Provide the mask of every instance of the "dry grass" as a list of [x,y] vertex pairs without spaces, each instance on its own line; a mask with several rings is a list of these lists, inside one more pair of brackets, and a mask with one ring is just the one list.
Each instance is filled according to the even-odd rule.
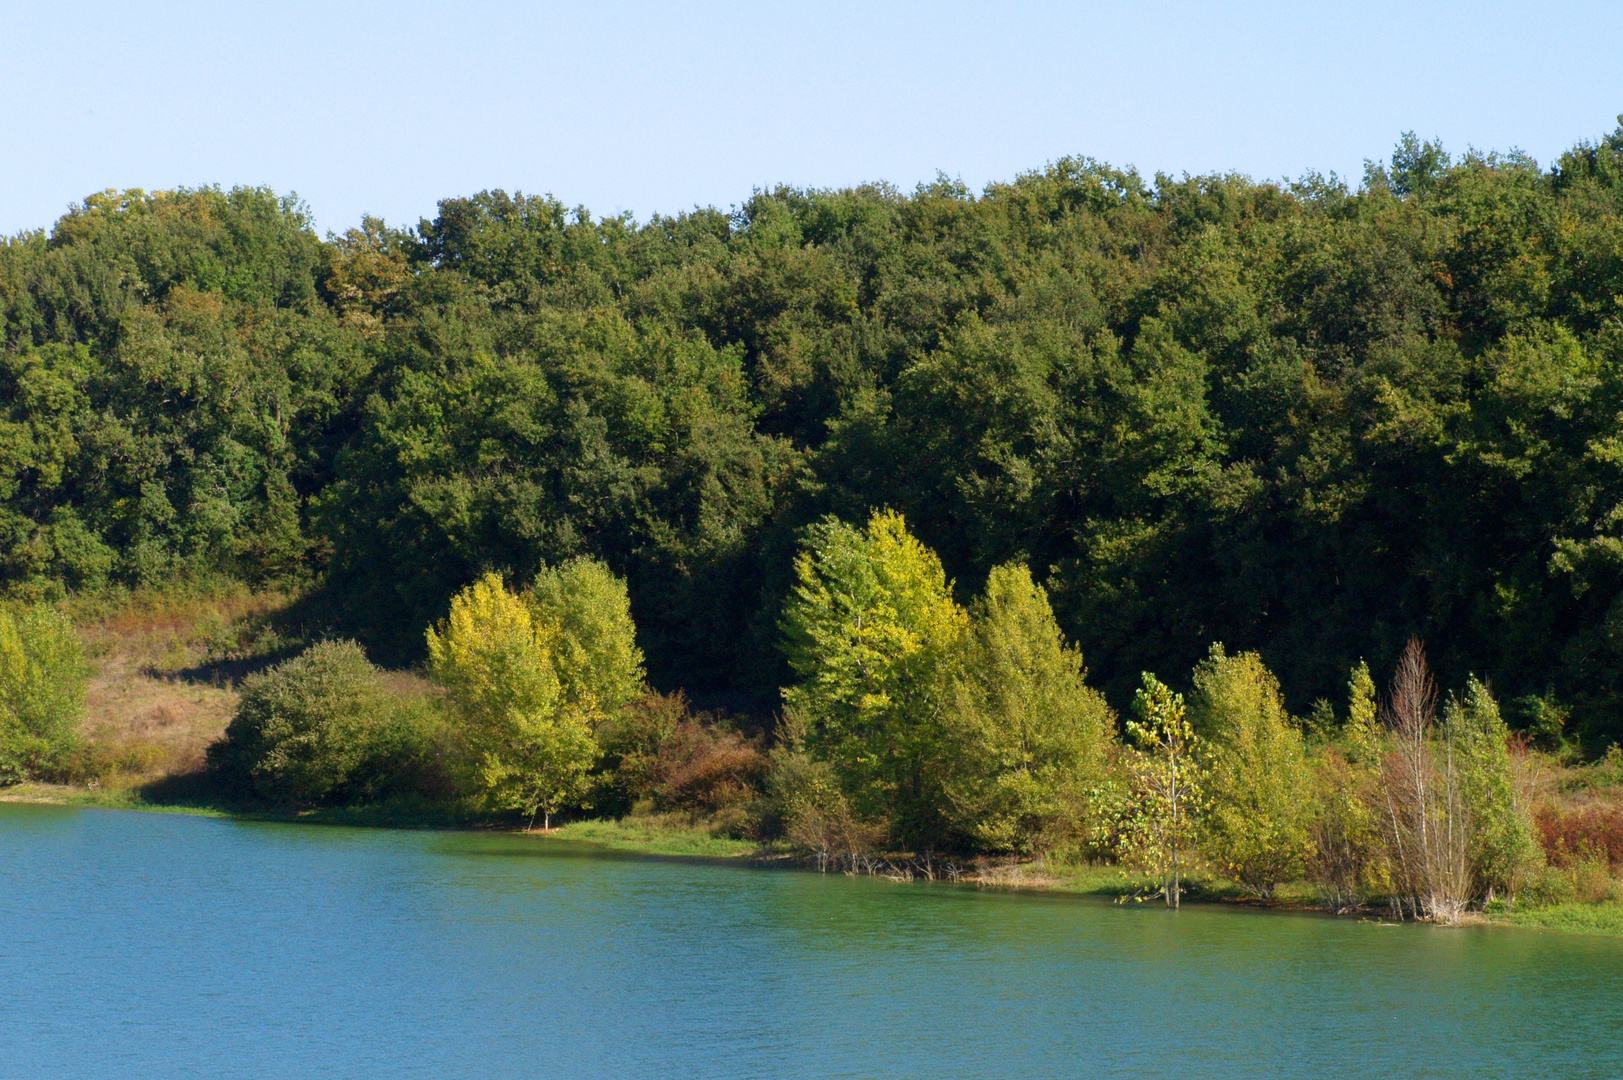
[[117,765],[117,771],[134,777],[192,771],[201,768],[207,746],[221,737],[235,707],[237,694],[229,685],[198,684],[155,674],[130,664],[127,656],[115,656],[105,663],[87,688],[86,713],[82,729],[88,746],[101,749]]
[[240,585],[219,588],[132,594],[117,605],[73,610],[93,668],[81,727],[85,744],[70,770],[71,777],[89,786],[103,784],[126,786],[165,776],[194,772],[201,768],[207,747],[221,736],[237,704],[236,685],[243,675],[278,659],[294,645],[274,630],[274,619],[291,601],[282,593],[251,593]]

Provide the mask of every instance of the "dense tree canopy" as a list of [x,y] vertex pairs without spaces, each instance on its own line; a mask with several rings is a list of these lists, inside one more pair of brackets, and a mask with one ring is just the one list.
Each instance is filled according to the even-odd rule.
[[1543,168],[1521,155],[1466,154],[1407,138],[1357,186],[1315,175],[1288,186],[1229,176],[1144,177],[1074,158],[973,194],[958,184],[757,193],[731,214],[710,209],[638,223],[501,191],[443,201],[435,219],[401,231],[374,220],[322,242],[297,203],[257,189],[109,193],[87,199],[53,227],[0,245],[0,580],[11,593],[37,597],[203,569],[259,580],[297,574],[323,586],[343,624],[382,657],[420,657],[423,626],[445,615],[451,596],[489,570],[529,582],[542,567],[592,555],[626,577],[653,684],[767,700],[788,674],[773,641],[802,529],[828,515],[856,524],[880,507],[902,512],[966,602],[1002,563],[1026,562],[1118,707],[1145,670],[1188,671],[1218,638],[1267,662],[1292,708],[1333,696],[1360,657],[1382,670],[1417,633],[1451,686],[1474,670],[1506,701],[1509,722],[1554,699],[1596,737],[1623,731],[1623,128]]

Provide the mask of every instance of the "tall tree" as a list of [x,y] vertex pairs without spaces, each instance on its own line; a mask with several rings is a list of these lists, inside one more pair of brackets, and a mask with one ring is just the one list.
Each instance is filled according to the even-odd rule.
[[1260,896],[1270,897],[1278,883],[1297,879],[1313,851],[1311,828],[1313,805],[1311,776],[1302,735],[1285,709],[1278,682],[1254,652],[1229,656],[1218,643],[1194,673],[1194,692],[1189,711],[1192,725],[1209,751],[1203,789],[1206,801],[1203,829],[1210,858],[1220,870]]
[[901,843],[925,849],[950,839],[942,784],[951,750],[946,741],[951,684],[969,617],[954,601],[939,559],[908,532],[904,519],[894,512],[877,512],[861,530],[832,519],[813,525],[796,560],[796,583],[781,618],[785,652],[800,681],[784,692],[785,705],[806,719],[806,747],[833,763],[863,810],[886,820]]

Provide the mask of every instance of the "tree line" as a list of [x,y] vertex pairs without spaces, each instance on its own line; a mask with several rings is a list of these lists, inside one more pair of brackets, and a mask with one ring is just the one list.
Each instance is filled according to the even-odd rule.
[[[392,665],[435,664],[422,629],[451,615],[453,597],[491,572],[515,583],[586,557],[625,579],[652,685],[767,714],[787,685],[806,740],[830,767],[871,769],[877,790],[910,791],[911,737],[868,753],[847,742],[899,702],[841,701],[835,676],[806,678],[805,541],[854,551],[874,509],[900,513],[953,585],[931,616],[966,655],[991,621],[1034,609],[1021,566],[1115,711],[1127,714],[1145,671],[1189,672],[1217,640],[1267,666],[1294,715],[1340,699],[1359,659],[1391,671],[1411,638],[1423,638],[1445,685],[1491,684],[1513,728],[1582,738],[1596,752],[1618,735],[1623,673],[1618,427],[1623,411],[1623,128],[1541,166],[1519,153],[1459,155],[1408,136],[1354,185],[1331,175],[1270,184],[1232,175],[1154,178],[1072,157],[976,193],[945,179],[905,193],[886,186],[756,192],[734,210],[602,219],[549,198],[490,192],[442,201],[434,218],[403,230],[375,220],[322,240],[298,201],[260,189],[107,192],[0,246],[0,585],[25,602],[209,574],[306,585],[310,623]],[[897,828],[966,830],[950,806],[993,805],[1015,818],[1042,812],[985,778],[951,776],[947,801],[897,804]],[[1014,708],[963,672],[948,682],[956,717]],[[1105,704],[1067,688],[1053,707],[1091,715]]]
[[[1398,915],[1454,922],[1468,909],[1551,891],[1533,820],[1537,759],[1507,729],[1494,696],[1474,677],[1442,703],[1419,642],[1408,643],[1383,702],[1365,663],[1350,670],[1344,708],[1322,703],[1311,718],[1294,718],[1262,657],[1213,645],[1189,678],[1189,697],[1145,671],[1125,724],[1088,680],[1081,655],[1064,637],[1045,590],[1021,562],[998,565],[968,607],[959,604],[940,559],[890,510],[856,527],[829,516],[805,531],[777,630],[793,676],[771,741],[691,712],[683,698],[649,691],[626,581],[590,557],[544,568],[526,584],[488,573],[455,594],[445,617],[424,631],[430,691],[392,690],[355,641],[326,640],[244,681],[234,718],[207,756],[213,799],[296,810],[320,806],[411,805],[552,825],[552,817],[681,811],[715,832],[786,845],[826,867],[936,870],[968,855],[1107,862],[1144,875],[1170,906],[1179,905],[1185,874],[1216,875],[1259,897],[1306,878],[1337,912],[1383,898]],[[49,604],[0,608],[0,781],[58,777],[72,768],[87,667],[74,626]]]

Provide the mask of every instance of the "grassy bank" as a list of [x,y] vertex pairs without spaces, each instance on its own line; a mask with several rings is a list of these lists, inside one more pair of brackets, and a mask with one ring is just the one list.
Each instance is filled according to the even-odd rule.
[[570,823],[544,834],[549,837],[595,844],[616,850],[662,856],[685,856],[719,858],[737,858],[761,853],[761,845],[752,841],[716,836],[703,829],[673,818],[659,817],[629,817],[616,820],[584,820]]
[[1623,935],[1623,901],[1604,901],[1597,903],[1574,902],[1520,909],[1515,912],[1491,916],[1489,921],[1507,925],[1588,934]]
[[265,806],[237,805],[215,801],[203,792],[180,798],[164,784],[127,786],[26,783],[0,789],[0,802],[34,803],[69,807],[188,814],[204,816],[382,828],[473,829],[519,833],[543,841],[554,839],[593,844],[615,850],[651,855],[732,858],[763,854],[762,844],[716,835],[682,815],[631,816],[620,819],[590,819],[571,822],[549,830],[531,829],[510,817],[493,816],[472,805],[398,802],[342,807],[286,810]]

